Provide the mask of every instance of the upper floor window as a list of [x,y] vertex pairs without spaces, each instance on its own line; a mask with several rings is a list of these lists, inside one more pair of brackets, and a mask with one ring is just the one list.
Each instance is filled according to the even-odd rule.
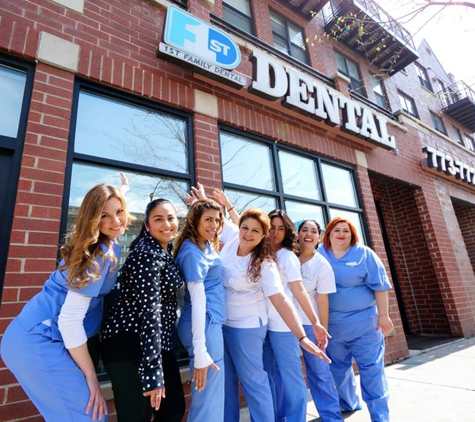
[[270,15],[274,41],[274,47],[283,52],[306,64],[308,64],[303,33],[302,29],[294,25],[283,18],[272,12],[271,11]]
[[250,0],[223,0],[223,8],[224,20],[234,26],[247,33],[252,34],[254,33],[251,9]]
[[455,139],[458,144],[463,145],[464,145],[462,135],[459,129],[455,127],[453,127],[455,135]]
[[376,103],[381,107],[387,109],[388,107],[386,99],[385,91],[383,83],[381,80],[374,76],[371,76],[371,81],[373,89],[374,94],[376,99]]
[[357,64],[343,56],[339,53],[335,52],[338,71],[350,79],[349,88],[354,91],[361,95],[366,96],[362,82]]
[[445,126],[441,117],[436,114],[432,112],[430,112],[433,123],[436,130],[446,135],[447,135],[447,130],[446,132]]
[[416,72],[418,76],[421,85],[425,87],[427,89],[431,91],[432,91],[432,88],[429,79],[427,71],[425,68],[416,63],[415,66]]
[[465,146],[469,148],[470,150],[475,152],[475,143],[474,138],[466,134],[464,134],[464,140]]
[[416,107],[414,100],[410,97],[400,92],[398,94],[400,103],[403,110],[411,115],[415,117],[418,117],[418,115]]

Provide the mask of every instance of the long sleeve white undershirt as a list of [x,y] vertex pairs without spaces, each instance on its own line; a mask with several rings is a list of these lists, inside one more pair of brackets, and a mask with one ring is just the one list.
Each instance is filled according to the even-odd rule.
[[58,318],[58,327],[63,339],[66,349],[69,349],[77,347],[87,342],[87,336],[85,331],[83,322],[91,301],[92,297],[81,295],[69,289]]
[[192,305],[192,340],[194,352],[194,368],[204,368],[210,365],[213,361],[207,350],[206,345],[205,329],[206,323],[206,297],[203,282],[188,282],[187,287],[189,292]]

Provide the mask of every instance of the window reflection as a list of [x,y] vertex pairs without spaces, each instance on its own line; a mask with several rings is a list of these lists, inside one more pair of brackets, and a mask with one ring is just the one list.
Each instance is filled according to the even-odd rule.
[[113,99],[83,91],[80,91],[75,140],[75,152],[116,160],[139,164],[145,166],[181,172],[188,172],[188,166],[187,125],[185,120]]
[[277,207],[277,204],[275,198],[254,194],[229,189],[225,189],[225,193],[239,214],[242,214],[242,212],[250,208],[259,208],[267,212],[271,211]]
[[15,138],[18,136],[18,132],[21,112],[26,82],[26,73],[1,65],[0,66],[0,135]]
[[238,184],[254,188],[269,190],[274,190],[275,188],[269,147],[240,137],[226,132],[221,132],[220,136],[222,160],[222,164],[223,178],[225,182]]
[[319,190],[315,164],[313,160],[294,154],[282,151],[279,151],[279,156],[284,192],[296,196],[312,199],[321,199],[320,190]]
[[322,164],[322,169],[327,197],[327,202],[353,207],[357,207],[358,205],[355,188],[352,175],[349,170],[326,164]]
[[285,206],[286,212],[289,216],[296,226],[296,229],[298,229],[299,223],[304,220],[313,219],[317,221],[323,229],[325,225],[323,210],[320,206],[293,201],[285,200]]

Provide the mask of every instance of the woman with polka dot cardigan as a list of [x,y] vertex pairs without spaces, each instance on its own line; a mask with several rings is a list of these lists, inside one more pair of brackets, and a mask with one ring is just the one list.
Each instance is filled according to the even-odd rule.
[[171,242],[177,232],[178,222],[176,210],[172,203],[165,199],[156,199],[147,205],[142,231],[132,243],[130,252],[120,272],[118,279],[120,286],[120,293],[117,301],[111,310],[105,322],[102,334],[101,354],[107,371],[111,378],[118,418],[119,422],[150,422],[153,413],[154,421],[181,422],[185,409],[184,396],[178,367],[172,346],[172,330],[176,320],[177,302],[176,294],[183,284],[183,280],[173,258],[170,253],[172,248]]

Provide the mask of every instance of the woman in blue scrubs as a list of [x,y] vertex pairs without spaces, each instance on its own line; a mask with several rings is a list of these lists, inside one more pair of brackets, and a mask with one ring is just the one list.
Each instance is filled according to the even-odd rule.
[[123,234],[132,218],[127,211],[125,199],[117,188],[102,184],[94,187],[86,195],[79,210],[76,222],[67,242],[61,249],[62,260],[58,268],[46,282],[41,292],[32,298],[8,327],[2,339],[1,354],[6,365],[13,373],[29,397],[46,421],[76,421],[107,420],[107,405],[99,384],[93,363],[87,347],[87,340],[98,333],[101,322],[104,296],[113,288],[116,279],[120,252],[116,239]]
[[384,266],[378,256],[368,247],[358,244],[358,236],[355,228],[349,220],[341,217],[335,217],[328,225],[319,251],[332,267],[335,275],[337,292],[331,295],[329,301],[329,331],[332,335],[327,350],[332,362],[330,367],[339,393],[342,411],[354,411],[362,408],[356,392],[356,383],[352,365],[353,357],[359,369],[362,396],[367,405],[373,422],[389,422],[388,398],[389,394],[384,369],[385,342],[383,338],[395,328],[389,316],[388,291],[391,287]]
[[221,208],[216,202],[209,200],[202,200],[194,203],[188,213],[185,224],[176,242],[175,249],[176,261],[183,275],[186,285],[184,303],[178,327],[178,334],[190,357],[190,370],[192,374],[192,399],[188,416],[188,422],[224,422],[224,385],[223,342],[222,324],[226,321],[226,309],[224,289],[221,276],[222,270],[221,258],[218,254],[219,247],[218,234],[223,225],[224,216]]

